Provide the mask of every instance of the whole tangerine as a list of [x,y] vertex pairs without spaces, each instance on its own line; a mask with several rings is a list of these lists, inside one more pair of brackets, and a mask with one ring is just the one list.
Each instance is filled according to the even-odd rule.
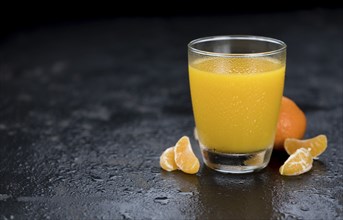
[[306,129],[306,117],[303,111],[297,106],[295,102],[288,98],[283,95],[282,99],[277,126],[276,134],[274,144],[274,149],[279,150],[284,150],[284,142],[286,138],[290,138],[303,139]]

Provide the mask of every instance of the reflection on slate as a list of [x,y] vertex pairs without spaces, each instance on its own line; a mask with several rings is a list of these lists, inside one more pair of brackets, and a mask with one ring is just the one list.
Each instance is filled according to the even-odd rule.
[[[342,71],[343,51],[342,10],[315,9],[307,11],[211,17],[125,18],[52,26],[14,32],[0,41],[0,219],[32,219],[36,218],[67,219],[234,219],[343,219],[343,199],[342,172],[343,168],[342,127],[343,92]],[[256,174],[236,175],[226,175],[215,172],[203,166],[197,175],[189,175],[178,172],[168,173],[159,169],[159,156],[165,148],[169,147],[184,134],[192,137],[194,124],[188,86],[186,45],[191,39],[218,34],[249,34],[270,36],[285,41],[288,45],[288,58],[285,94],[295,100],[306,113],[308,121],[307,138],[322,133],[328,135],[329,149],[315,162],[312,170],[304,175],[293,177],[282,177],[277,170],[286,158],[285,154],[274,152],[267,168]],[[191,138],[196,154],[200,156],[197,143]]]

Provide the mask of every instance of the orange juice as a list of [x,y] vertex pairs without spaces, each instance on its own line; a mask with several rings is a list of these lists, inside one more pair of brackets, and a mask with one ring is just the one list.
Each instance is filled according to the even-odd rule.
[[189,64],[189,75],[193,109],[199,141],[209,149],[220,152],[227,153],[247,153],[260,151],[272,146],[274,140],[280,104],[283,91],[285,72],[285,64],[271,58],[234,58],[228,59],[221,57],[215,57],[213,58],[199,59]]

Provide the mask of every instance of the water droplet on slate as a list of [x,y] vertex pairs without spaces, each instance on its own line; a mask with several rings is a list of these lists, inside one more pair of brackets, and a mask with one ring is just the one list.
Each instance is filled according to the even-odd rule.
[[113,175],[110,175],[109,178],[111,180],[113,180],[120,177],[122,176]]
[[127,213],[122,213],[123,220],[124,219],[132,219],[130,215]]
[[154,167],[152,168],[151,169],[151,173],[160,173],[161,171],[162,170],[158,167]]
[[105,180],[103,179],[102,178],[97,176],[91,175],[91,177],[92,181],[97,182],[101,182]]
[[154,200],[155,203],[159,203],[160,204],[165,205],[169,203],[169,198],[167,197],[156,197]]
[[187,196],[185,195],[189,196],[193,196],[194,193],[192,192],[179,192],[180,195],[184,195]]
[[309,208],[306,206],[302,206],[299,208],[303,211],[309,211]]

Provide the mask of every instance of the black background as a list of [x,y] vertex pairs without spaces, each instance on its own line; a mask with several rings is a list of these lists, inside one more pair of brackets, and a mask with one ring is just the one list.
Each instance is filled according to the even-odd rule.
[[300,5],[283,2],[271,4],[236,2],[233,5],[226,1],[217,1],[212,4],[195,1],[164,1],[156,2],[146,1],[142,2],[128,1],[117,3],[108,4],[94,3],[81,3],[56,1],[43,3],[27,2],[18,3],[10,2],[3,2],[2,7],[1,19],[2,25],[2,32],[5,34],[15,31],[49,26],[53,25],[83,22],[88,22],[98,20],[111,19],[127,17],[160,17],[164,18],[173,17],[212,16],[225,16],[236,15],[259,14],[271,14],[305,10],[338,9],[343,7],[342,3],[318,2],[313,2],[310,4]]

